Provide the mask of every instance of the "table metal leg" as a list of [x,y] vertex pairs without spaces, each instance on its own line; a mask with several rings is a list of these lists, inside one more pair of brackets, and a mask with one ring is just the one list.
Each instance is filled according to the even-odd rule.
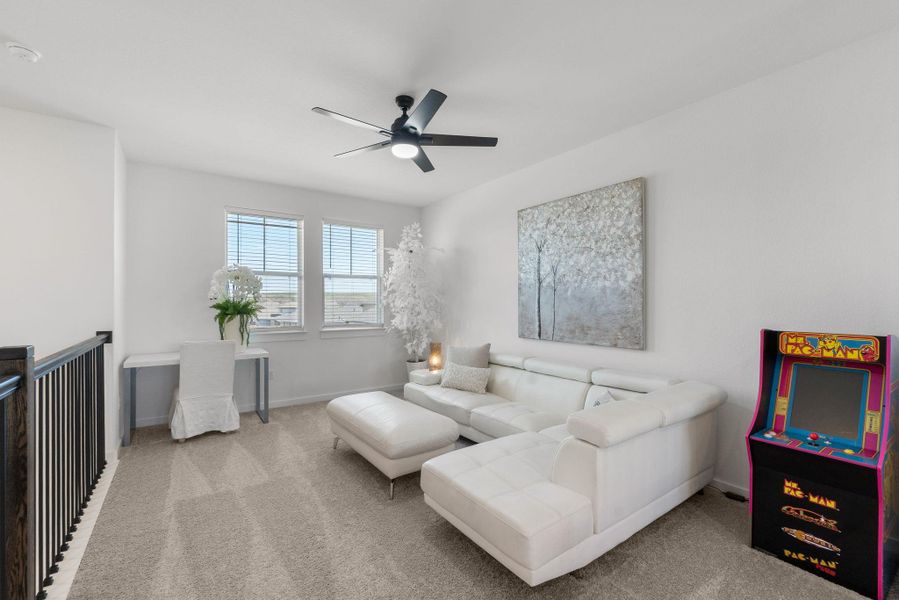
[[129,380],[127,387],[127,397],[124,403],[125,417],[125,429],[122,441],[122,446],[127,447],[131,445],[132,432],[136,423],[136,400],[137,368],[124,369]]
[[262,376],[261,372],[262,368],[261,359],[254,360],[255,380],[255,412],[261,417],[260,413],[261,409],[262,397],[261,382]]
[[257,361],[256,378],[256,412],[260,419],[264,423],[269,423],[269,361],[268,357],[262,357]]
[[263,422],[268,424],[269,420],[269,383],[270,379],[269,366],[269,358],[265,356],[264,361],[264,385],[265,383],[264,392],[264,405],[263,409],[264,417]]

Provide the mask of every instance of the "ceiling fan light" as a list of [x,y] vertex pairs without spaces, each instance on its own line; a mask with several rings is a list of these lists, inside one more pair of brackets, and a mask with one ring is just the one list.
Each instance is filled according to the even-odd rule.
[[391,145],[391,153],[398,158],[408,159],[413,158],[418,154],[419,150],[418,146],[414,144],[402,142],[403,143],[395,143]]

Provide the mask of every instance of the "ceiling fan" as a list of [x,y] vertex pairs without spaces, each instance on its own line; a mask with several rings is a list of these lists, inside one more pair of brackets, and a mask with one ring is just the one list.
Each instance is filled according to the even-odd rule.
[[411,114],[407,115],[407,111],[412,107],[414,100],[410,95],[398,95],[395,100],[403,114],[395,120],[390,128],[381,127],[319,107],[311,109],[317,113],[351,125],[371,130],[389,138],[380,142],[338,154],[334,157],[341,158],[389,147],[393,155],[399,158],[411,158],[423,172],[429,172],[435,169],[421,146],[450,146],[495,147],[499,139],[493,137],[483,137],[424,133],[425,129],[448,96],[432,88]]

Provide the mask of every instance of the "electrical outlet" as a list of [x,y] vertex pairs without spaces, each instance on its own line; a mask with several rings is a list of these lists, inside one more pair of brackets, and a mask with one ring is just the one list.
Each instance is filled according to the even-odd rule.
[[273,381],[274,380],[276,379],[276,372],[273,370],[269,370],[269,379]]

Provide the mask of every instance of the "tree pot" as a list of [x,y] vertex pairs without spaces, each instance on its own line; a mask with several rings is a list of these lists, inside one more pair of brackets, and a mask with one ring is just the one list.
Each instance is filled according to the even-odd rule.
[[407,373],[411,380],[411,372],[415,370],[428,369],[428,364],[427,360],[422,360],[420,361],[406,361]]

